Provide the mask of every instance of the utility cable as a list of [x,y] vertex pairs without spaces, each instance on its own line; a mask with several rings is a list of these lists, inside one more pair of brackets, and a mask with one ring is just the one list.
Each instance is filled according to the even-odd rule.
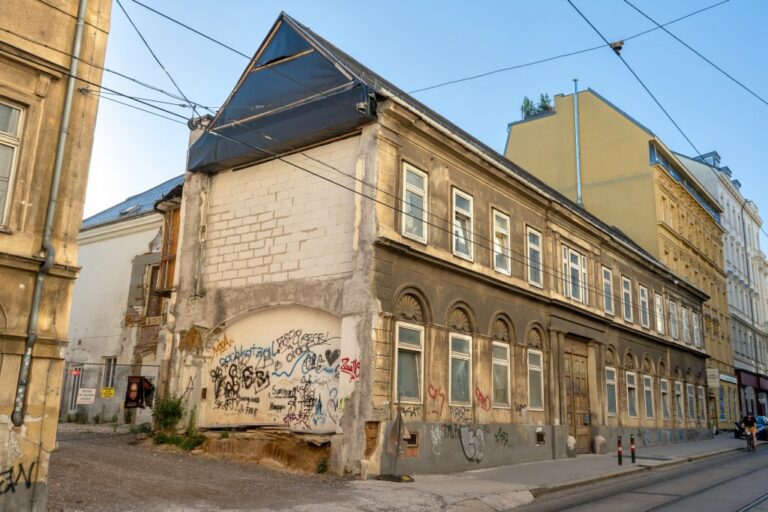
[[633,4],[627,0],[624,0],[624,2],[665,32],[670,36],[717,70],[739,86],[767,106],[768,102],[766,100],[744,84],[728,73],[719,66],[703,55],[687,43],[671,32]]
[[[701,153],[682,129],[647,86],[628,63],[620,54],[620,52],[613,50],[616,55],[645,90],[676,128],[694,150],[697,156],[701,156]],[[607,46],[611,47],[611,44],[595,26],[571,0],[567,0],[572,7],[599,36],[605,42]]]
[[183,98],[185,102],[189,104],[196,116],[199,116],[193,103],[188,99],[172,76],[157,56],[151,47],[122,4],[121,0],[116,0],[118,5],[136,32],[155,61],[167,76],[176,89]]
[[138,110],[179,124],[186,126],[188,123],[160,114],[151,111],[116,99],[109,96],[103,95],[89,89],[83,89],[85,92],[97,95],[100,98]]

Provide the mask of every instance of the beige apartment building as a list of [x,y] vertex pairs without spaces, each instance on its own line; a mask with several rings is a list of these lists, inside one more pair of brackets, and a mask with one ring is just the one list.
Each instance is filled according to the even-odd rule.
[[[706,350],[708,354],[710,419],[717,427],[730,429],[739,417],[737,396],[738,392],[731,351],[726,275],[724,270],[722,209],[718,201],[654,133],[593,90],[589,89],[578,93],[578,146],[580,157],[577,165],[574,95],[556,95],[553,111],[510,124],[505,155],[572,200],[579,201],[586,210],[625,233],[682,279],[705,292],[710,298],[705,304],[702,318],[692,316],[690,312],[678,311],[682,323],[703,324]],[[721,410],[719,387],[723,387],[726,402]],[[725,410],[724,418],[715,411]]]
[[[68,322],[73,285],[79,271],[76,239],[80,226],[98,102],[98,97],[78,90],[85,84],[71,77],[79,77],[98,86],[100,82],[109,26],[111,2],[64,0],[53,3],[28,0],[3,0],[0,6],[0,181],[0,369],[0,510],[46,510],[48,459],[55,446],[63,369],[62,351],[67,342]],[[82,55],[84,60],[78,62],[72,55]]]

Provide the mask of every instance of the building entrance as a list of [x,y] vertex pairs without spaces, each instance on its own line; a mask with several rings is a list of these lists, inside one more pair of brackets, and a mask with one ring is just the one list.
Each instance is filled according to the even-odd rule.
[[589,410],[588,361],[586,343],[567,341],[565,356],[565,383],[566,389],[567,423],[569,427],[569,432],[576,440],[576,453],[591,453],[589,425],[590,425]]

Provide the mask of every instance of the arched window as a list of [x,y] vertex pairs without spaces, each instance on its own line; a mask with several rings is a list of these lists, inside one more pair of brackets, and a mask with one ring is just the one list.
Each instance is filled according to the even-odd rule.
[[395,314],[398,318],[395,325],[395,337],[396,353],[395,370],[396,375],[395,400],[413,403],[421,403],[423,398],[423,354],[425,341],[424,314],[424,307],[416,295],[409,293],[405,293],[397,300],[395,308]]
[[509,407],[510,403],[510,353],[511,329],[509,321],[506,317],[499,315],[494,320],[491,327],[492,345],[491,356],[492,380],[492,401],[494,406]]
[[543,344],[543,338],[540,330],[533,328],[528,331],[526,338],[527,348],[528,390],[528,406],[529,410],[544,410],[544,355],[542,350]]
[[472,357],[473,341],[471,335],[471,323],[467,313],[462,307],[455,307],[448,316],[447,324],[450,330],[449,337],[449,403],[457,405],[471,405],[472,365]]

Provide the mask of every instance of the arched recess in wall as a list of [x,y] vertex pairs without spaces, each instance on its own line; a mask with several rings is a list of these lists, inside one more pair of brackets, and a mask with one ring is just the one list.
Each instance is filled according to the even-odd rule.
[[665,363],[663,357],[661,357],[658,362],[657,369],[658,367],[658,375],[663,378],[664,378],[668,377],[666,364]]
[[638,369],[638,362],[636,357],[633,353],[631,349],[626,349],[623,360],[623,368],[628,371],[633,371]]
[[606,366],[615,368],[617,364],[616,357],[616,351],[614,347],[610,345],[608,345],[605,352],[605,364]]
[[534,323],[529,325],[526,333],[525,342],[526,346],[543,351],[547,351],[549,347],[547,338],[546,338],[543,327],[539,323]]
[[672,370],[672,375],[671,375],[674,380],[679,381],[681,380],[681,372],[679,367],[675,367],[673,371]]
[[394,315],[398,318],[412,322],[423,323],[432,323],[432,318],[431,309],[427,300],[423,293],[417,288],[410,286],[405,286],[396,292],[394,304]]
[[490,337],[495,340],[507,343],[512,343],[514,340],[514,330],[512,322],[506,314],[502,313],[497,313],[493,318],[489,330]]
[[647,353],[643,358],[642,373],[649,375],[654,375],[656,374],[653,362],[651,360]]
[[476,325],[472,311],[466,303],[460,301],[456,301],[449,307],[445,322],[446,327],[451,331],[466,334],[477,332]]

